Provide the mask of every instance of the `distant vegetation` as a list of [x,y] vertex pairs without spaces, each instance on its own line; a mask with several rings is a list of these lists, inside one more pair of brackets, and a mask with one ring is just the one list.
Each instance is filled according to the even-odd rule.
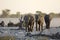
[[[21,14],[18,10],[18,12],[15,13],[17,14],[10,14],[10,11],[12,10],[6,9],[4,10],[2,10],[2,15],[1,13],[0,18],[20,18]],[[51,13],[48,13],[54,17],[60,17],[60,13],[49,12]],[[46,13],[40,11],[36,11],[36,14],[43,15],[43,17]],[[33,13],[28,13],[31,14]]]
[[0,18],[19,18],[20,16],[20,12],[16,12],[16,14],[10,14],[10,10],[8,9],[4,9],[6,10],[2,10],[2,15],[1,13]]

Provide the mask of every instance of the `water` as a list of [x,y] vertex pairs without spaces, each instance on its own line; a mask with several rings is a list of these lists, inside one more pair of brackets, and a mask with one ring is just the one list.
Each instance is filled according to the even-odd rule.
[[6,26],[9,22],[10,21],[14,23],[18,23],[19,22],[19,18],[0,18],[0,23],[2,21],[6,22],[5,23]]
[[[6,26],[9,22],[10,21],[14,23],[18,23],[19,22],[19,18],[0,18],[0,23],[2,21],[6,22],[5,23]],[[60,18],[53,18],[51,22],[51,23],[50,27],[56,27],[60,26]],[[45,22],[44,25],[45,27]]]
[[51,27],[56,27],[60,26],[60,18],[53,18],[51,22],[51,26],[50,24]]

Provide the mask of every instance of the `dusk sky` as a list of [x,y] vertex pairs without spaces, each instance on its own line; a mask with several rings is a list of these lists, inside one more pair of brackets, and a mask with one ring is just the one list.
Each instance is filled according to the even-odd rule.
[[11,11],[11,13],[17,13],[15,12],[20,11],[22,14],[30,12],[32,13],[36,13],[34,12],[38,10],[39,11],[41,11],[47,13],[47,14],[51,12],[59,13],[60,11],[60,0],[0,0],[0,13],[1,15],[1,11],[4,9],[10,9]]

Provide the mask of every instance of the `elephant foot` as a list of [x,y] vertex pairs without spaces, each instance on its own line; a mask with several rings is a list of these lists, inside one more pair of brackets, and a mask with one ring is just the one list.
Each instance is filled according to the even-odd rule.
[[33,30],[30,31],[33,32]]
[[35,30],[38,31],[38,29]]

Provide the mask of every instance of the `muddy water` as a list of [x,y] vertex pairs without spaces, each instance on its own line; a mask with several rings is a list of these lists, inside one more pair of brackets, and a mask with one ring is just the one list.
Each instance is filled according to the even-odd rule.
[[[5,23],[6,26],[9,22],[10,21],[14,23],[18,23],[19,22],[19,18],[0,18],[0,23],[2,21],[6,22]],[[60,18],[53,18],[51,22],[50,28],[51,27],[55,27],[60,26]],[[44,25],[45,27],[45,22]]]

